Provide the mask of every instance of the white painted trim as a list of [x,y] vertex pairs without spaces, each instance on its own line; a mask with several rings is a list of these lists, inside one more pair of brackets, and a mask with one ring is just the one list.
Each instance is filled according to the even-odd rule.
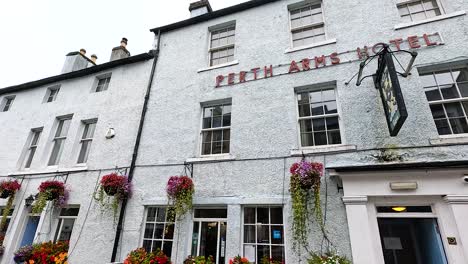
[[441,15],[427,19],[422,20],[418,21],[403,23],[398,24],[394,26],[394,29],[397,30],[401,29],[415,26],[419,25],[433,22],[447,19],[459,16],[466,15],[466,11],[464,10],[460,11],[458,11],[448,14]]
[[[145,199],[142,201],[142,205],[145,206],[167,206],[169,201],[168,200],[167,198],[154,198],[152,199]],[[146,208],[145,207],[145,212],[146,210]]]
[[198,73],[215,69],[222,68],[230,66],[239,64],[239,62],[238,60],[234,60],[234,61],[229,62],[212,66],[198,69],[197,71]]
[[468,204],[468,195],[447,195],[444,197],[444,201],[450,204]]
[[298,51],[312,48],[317,47],[323,46],[336,43],[337,42],[336,38],[332,38],[324,41],[311,44],[303,46],[296,47],[294,48],[290,48],[286,49],[284,53],[289,53]]
[[234,156],[230,154],[218,154],[214,155],[210,155],[202,156],[198,158],[187,158],[186,162],[189,163],[198,163],[214,161],[228,161],[235,160],[235,156]]
[[430,144],[433,145],[440,145],[453,144],[457,144],[468,143],[468,134],[454,134],[456,135],[452,135],[440,136],[440,138],[434,139],[429,139]]
[[343,196],[342,199],[345,205],[363,205],[367,204],[368,200],[367,196]]
[[291,156],[300,156],[303,154],[301,153],[308,154],[320,153],[329,152],[335,152],[350,151],[355,150],[357,149],[356,145],[346,145],[340,144],[338,145],[327,145],[310,147],[291,150]]
[[71,172],[75,172],[84,171],[88,170],[87,166],[79,166],[71,168],[61,168],[63,169],[58,168],[55,164],[55,166],[48,166],[47,169],[38,171],[31,171],[33,170],[18,172],[12,173],[14,172],[7,174],[10,176],[28,175],[43,174],[48,173],[52,174],[54,173]]

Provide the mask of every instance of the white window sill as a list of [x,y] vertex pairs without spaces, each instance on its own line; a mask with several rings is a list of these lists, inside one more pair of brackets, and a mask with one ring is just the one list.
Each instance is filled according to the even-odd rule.
[[302,50],[318,47],[327,45],[336,43],[337,42],[336,38],[331,39],[323,41],[303,46],[292,48],[290,48],[286,49],[284,53],[290,53]]
[[440,138],[434,139],[429,139],[431,145],[440,145],[455,144],[468,143],[468,134],[456,134],[454,135],[448,135],[440,136]]
[[46,169],[42,170],[33,170],[29,169],[24,171],[12,173],[9,173],[9,176],[13,175],[16,176],[23,175],[27,175],[44,174],[49,173],[53,174],[54,173],[69,172],[86,171],[88,168],[86,166],[82,166],[73,168],[60,168],[60,169],[56,166],[48,166]]
[[427,19],[422,20],[418,21],[403,23],[398,24],[394,26],[395,31],[396,30],[410,27],[419,25],[433,22],[447,19],[459,16],[466,15],[466,11],[462,10],[464,11],[459,11],[447,14],[441,15]]
[[213,66],[208,67],[199,69],[197,71],[198,73],[215,69],[222,68],[230,66],[239,64],[239,61],[237,60],[233,60],[235,61],[227,62],[229,63],[220,64]]
[[320,146],[308,147],[292,150],[291,151],[291,156],[302,156],[302,154],[313,154],[318,153],[335,152],[339,152],[352,151],[357,149],[356,145],[323,145],[325,146]]
[[235,158],[233,155],[229,154],[222,154],[218,155],[213,155],[203,156],[195,158],[189,158],[185,161],[188,163],[198,163],[216,161],[226,161],[235,160]]

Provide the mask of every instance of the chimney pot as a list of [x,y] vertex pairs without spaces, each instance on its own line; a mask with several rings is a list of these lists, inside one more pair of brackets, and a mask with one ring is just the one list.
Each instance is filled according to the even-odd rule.
[[97,55],[93,54],[91,56],[91,60],[92,60],[94,64],[96,64],[96,60],[98,59]]
[[121,42],[121,46],[124,47],[126,47],[128,42],[128,39],[124,37],[125,38],[122,38]]
[[86,50],[82,48],[81,50],[80,48],[80,52],[83,56],[84,55],[86,54]]

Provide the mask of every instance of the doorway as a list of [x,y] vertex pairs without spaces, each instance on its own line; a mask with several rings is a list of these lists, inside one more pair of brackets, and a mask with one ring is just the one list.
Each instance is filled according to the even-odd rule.
[[225,255],[226,247],[227,209],[195,209],[193,224],[192,246],[191,251],[191,256],[204,256],[207,258],[212,256],[215,264],[225,264],[226,259]]
[[21,247],[28,245],[32,245],[33,244],[37,229],[40,220],[40,216],[33,215],[29,215],[27,221],[23,236],[21,241],[20,246]]
[[[392,217],[385,217],[383,213],[378,219],[378,224],[382,249],[384,257],[385,264],[448,264],[444,249],[437,218],[433,217],[418,217],[418,213],[406,214],[409,217],[405,217],[405,210],[400,213],[392,213]],[[405,207],[392,207],[395,208],[407,208]],[[423,212],[426,214],[429,212]]]

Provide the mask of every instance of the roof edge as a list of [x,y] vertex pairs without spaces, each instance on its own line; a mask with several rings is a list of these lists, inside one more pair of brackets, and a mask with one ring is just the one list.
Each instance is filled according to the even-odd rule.
[[154,58],[154,52],[152,49],[151,51],[132,56],[122,59],[111,61],[106,63],[100,64],[80,70],[66,73],[41,79],[17,85],[1,88],[0,89],[0,95],[8,93],[30,89],[41,86],[65,80],[81,77],[92,74],[102,71],[125,65],[147,60]]
[[353,172],[376,171],[383,171],[406,170],[410,170],[428,168],[436,169],[439,168],[468,168],[468,160],[449,160],[445,161],[439,161],[417,162],[391,163],[385,164],[354,165],[346,166],[335,166],[325,167],[329,170],[334,170],[337,172]]
[[156,34],[158,31],[162,32],[168,32],[177,29],[192,25],[227,15],[239,12],[253,8],[270,3],[279,1],[281,0],[253,0],[242,3],[221,9],[201,15],[177,22],[159,27],[154,28],[149,31]]

